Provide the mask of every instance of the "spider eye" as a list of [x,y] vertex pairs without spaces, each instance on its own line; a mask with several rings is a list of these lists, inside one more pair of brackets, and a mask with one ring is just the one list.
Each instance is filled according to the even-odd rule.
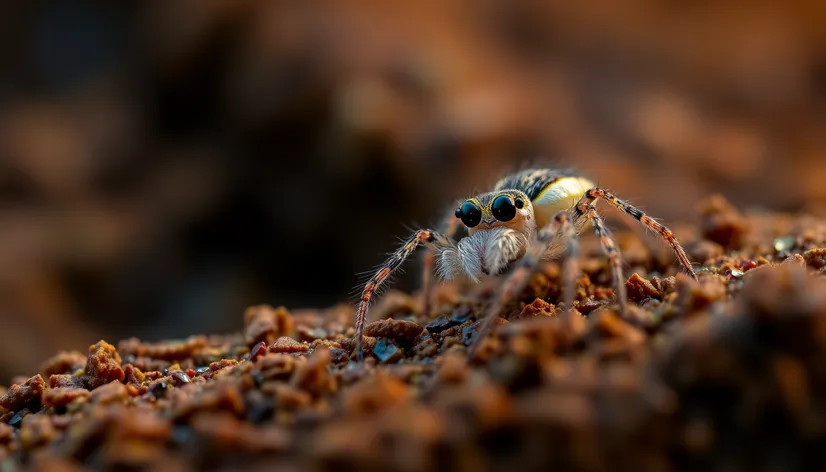
[[482,213],[479,207],[475,204],[469,201],[463,203],[461,207],[457,209],[455,214],[457,218],[460,218],[465,226],[469,228],[477,226],[481,222]]
[[503,222],[512,220],[516,214],[516,207],[510,197],[506,195],[499,195],[493,202],[491,208],[491,212],[496,219]]

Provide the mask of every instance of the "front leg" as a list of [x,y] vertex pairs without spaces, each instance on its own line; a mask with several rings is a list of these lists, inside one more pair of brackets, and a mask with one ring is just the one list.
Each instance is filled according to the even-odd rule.
[[355,328],[356,332],[356,349],[359,362],[363,359],[363,341],[364,325],[369,304],[382,285],[392,273],[396,271],[407,258],[422,244],[429,244],[438,249],[446,249],[455,246],[452,240],[441,234],[431,230],[418,230],[413,233],[403,245],[386,260],[375,274],[364,286],[361,299],[356,314]]

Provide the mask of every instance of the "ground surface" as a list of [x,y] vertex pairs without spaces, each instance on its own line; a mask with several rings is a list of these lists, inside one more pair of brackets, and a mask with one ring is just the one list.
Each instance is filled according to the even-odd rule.
[[466,362],[466,345],[474,339],[477,319],[495,285],[443,286],[434,294],[436,310],[428,319],[421,318],[419,297],[389,291],[370,312],[367,362],[355,364],[352,339],[353,307],[342,305],[319,311],[296,311],[260,305],[247,309],[241,333],[153,343],[130,339],[112,345],[102,340],[85,352],[62,352],[44,363],[40,372],[0,391],[0,462],[3,470],[75,470],[85,467],[114,470],[287,470],[446,470],[636,470],[794,470],[816,461],[826,434],[826,221],[812,217],[775,214],[741,214],[722,199],[713,196],[701,205],[700,226],[674,227],[699,269],[699,283],[680,273],[664,245],[633,231],[618,231],[632,308],[625,317],[614,309],[608,266],[593,241],[584,241],[576,315],[564,323],[559,308],[559,267],[553,262],[535,277],[520,301],[505,308],[498,325],[475,359]]

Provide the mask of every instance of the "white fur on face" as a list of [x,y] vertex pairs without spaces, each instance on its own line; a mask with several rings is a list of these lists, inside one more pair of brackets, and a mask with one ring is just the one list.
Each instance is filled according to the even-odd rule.
[[446,280],[451,280],[464,275],[477,282],[482,273],[496,275],[512,261],[521,256],[528,243],[528,237],[523,233],[509,228],[499,227],[489,230],[478,231],[467,237],[460,240],[455,248],[447,248],[439,251],[436,261],[438,275]]

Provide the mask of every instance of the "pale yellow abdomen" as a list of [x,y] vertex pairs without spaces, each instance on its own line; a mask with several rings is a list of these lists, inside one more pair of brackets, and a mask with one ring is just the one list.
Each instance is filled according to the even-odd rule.
[[534,209],[534,213],[537,220],[537,227],[540,228],[550,223],[556,213],[563,210],[571,210],[576,204],[586,191],[595,186],[594,183],[585,178],[584,177],[563,177],[555,181],[549,185],[541,192],[537,196],[532,202]]

